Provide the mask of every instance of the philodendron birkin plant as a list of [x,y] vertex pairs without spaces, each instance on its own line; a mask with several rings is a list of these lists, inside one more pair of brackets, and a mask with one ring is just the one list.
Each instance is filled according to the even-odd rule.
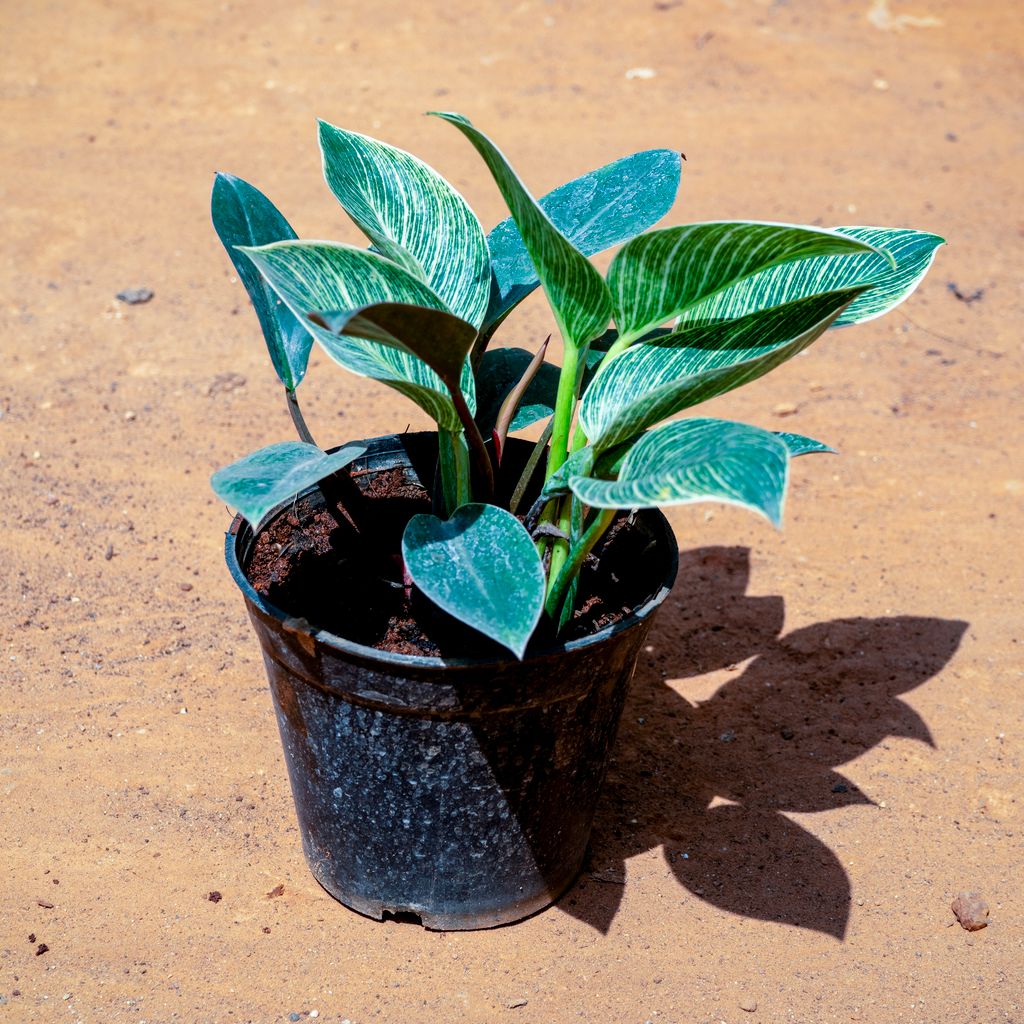
[[[878,317],[906,298],[924,276],[942,239],[916,230],[869,227],[824,228],[760,222],[708,222],[651,230],[675,201],[682,154],[663,149],[634,153],[535,199],[490,139],[458,113],[437,113],[478,150],[512,215],[487,234],[463,197],[434,170],[406,151],[321,122],[319,136],[327,184],[371,246],[301,240],[267,198],[243,180],[219,173],[213,189],[213,223],[253,301],[300,440],[271,445],[214,474],[213,490],[257,529],[273,509],[350,464],[366,450],[356,442],[327,455],[313,442],[296,398],[314,342],[346,370],[383,382],[420,406],[437,423],[439,485],[433,515],[415,515],[405,529],[401,550],[406,576],[431,602],[522,658],[543,619],[550,637],[572,617],[580,569],[621,510],[715,501],[741,505],[780,525],[791,458],[832,449],[806,437],[698,415],[674,416],[759,377],[804,350],[828,329]],[[546,340],[528,348],[487,347],[510,312],[539,285],[547,297],[563,347],[561,367],[545,362]],[[495,479],[508,435],[543,420],[547,422],[509,502],[497,504]],[[621,244],[603,278],[587,257]],[[539,496],[523,493],[541,463],[545,482]]]

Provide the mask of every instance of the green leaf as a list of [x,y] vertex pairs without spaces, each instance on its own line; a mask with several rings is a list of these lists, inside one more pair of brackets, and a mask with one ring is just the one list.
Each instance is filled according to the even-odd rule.
[[566,460],[544,484],[538,499],[544,501],[567,494],[571,491],[570,482],[574,477],[588,477],[592,475],[595,465],[596,453],[592,446],[588,445],[569,454]]
[[814,453],[824,453],[837,454],[836,450],[824,443],[802,435],[786,432],[775,432],[775,436],[779,438],[786,446],[791,457]]
[[616,324],[622,339],[634,340],[717,292],[770,267],[816,256],[871,252],[869,244],[830,231],[791,225],[751,222],[711,222],[651,231],[626,244],[613,260],[607,276],[614,303]]
[[[656,149],[636,153],[613,162],[560,186],[538,200],[539,205],[558,231],[585,256],[590,256],[627,241],[653,225],[671,209],[678,189],[681,164],[679,152],[665,149]],[[496,226],[487,236],[492,271],[491,294],[483,329],[488,332],[539,285],[537,273],[514,219],[510,217]]]
[[488,302],[490,283],[489,255],[482,226],[462,196],[432,168],[411,154],[368,137],[320,121],[319,132],[325,179],[342,206],[380,252],[429,285],[455,315],[479,328]]
[[348,444],[332,454],[326,454],[314,445],[296,441],[290,441],[267,446],[214,473],[211,478],[211,485],[217,496],[240,513],[255,529],[274,508],[347,465],[366,452],[366,446],[358,443]]
[[633,437],[675,413],[756,379],[809,346],[831,325],[843,308],[864,290],[853,288],[818,295],[734,320],[692,326],[653,341],[633,346],[612,362],[603,373],[598,374],[584,396],[580,408],[580,422],[588,438],[600,452]]
[[883,315],[906,299],[916,288],[933,262],[937,249],[945,241],[937,235],[914,230],[871,227],[839,227],[834,231],[873,246],[880,251],[857,255],[817,257],[766,270],[704,300],[683,313],[682,322],[728,319],[825,291],[871,283],[872,289],[853,302],[836,321],[836,327],[863,322]]
[[597,271],[579,251],[560,233],[530,194],[497,148],[463,116],[453,113],[435,112],[437,116],[458,127],[477,150],[488,166],[518,227],[559,326],[564,342],[577,348],[603,333],[611,315],[611,300],[606,285]]
[[447,522],[430,515],[415,515],[407,525],[402,542],[403,559],[415,585],[435,604],[467,625],[506,647],[521,659],[542,612],[545,588],[544,574],[539,555],[524,526],[510,513],[494,505],[468,504],[459,508]]
[[245,245],[254,246],[297,237],[295,232],[273,204],[258,189],[241,179],[228,174],[218,173],[215,178],[211,200],[211,210],[214,227],[251,299],[261,326],[275,372],[286,388],[294,391],[305,376],[312,339],[303,326],[266,283],[252,264],[236,247]]
[[[330,311],[337,313],[353,311],[382,302],[399,302],[445,311],[444,303],[428,286],[384,256],[359,248],[331,242],[283,242],[254,249],[243,249],[277,293],[334,360],[352,372],[384,382],[416,402],[444,429],[461,430],[461,423],[446,388],[437,373],[417,357],[395,347],[355,337],[341,336],[307,319],[310,312]],[[475,401],[471,374],[468,369],[462,378],[469,406]]]
[[416,305],[393,302],[382,302],[352,310],[319,314],[331,332],[373,341],[402,350],[420,359],[435,371],[449,388],[460,388],[460,379],[467,370],[467,357],[477,336],[477,330],[473,325],[447,311]]
[[670,423],[644,436],[630,451],[615,482],[578,477],[571,480],[572,491],[590,507],[613,509],[660,507],[714,501],[738,505],[763,514],[776,526],[781,525],[788,474],[789,453],[784,442],[771,432],[745,424],[706,418],[692,418]]

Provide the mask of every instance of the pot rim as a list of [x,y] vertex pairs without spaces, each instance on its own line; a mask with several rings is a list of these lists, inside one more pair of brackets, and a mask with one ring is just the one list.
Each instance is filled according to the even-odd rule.
[[[444,672],[453,669],[498,669],[518,660],[510,653],[507,657],[449,658],[394,653],[354,642],[288,613],[263,598],[251,584],[242,568],[237,549],[246,535],[255,535],[251,525],[241,514],[236,514],[225,536],[225,558],[231,576],[251,608],[269,618],[278,620],[290,631],[306,635],[311,639],[351,658],[383,666],[402,667],[430,672]],[[657,609],[672,590],[678,571],[678,550],[674,534],[668,521],[660,510],[654,508],[641,510],[654,519],[670,553],[660,587],[650,598],[619,621],[585,637],[528,652],[522,664],[532,664],[554,656],[594,647],[638,625]],[[291,504],[292,498],[263,519],[265,524]]]

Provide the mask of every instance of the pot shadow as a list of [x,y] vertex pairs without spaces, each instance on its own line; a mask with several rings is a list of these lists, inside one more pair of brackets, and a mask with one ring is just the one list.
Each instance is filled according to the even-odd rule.
[[[622,900],[626,859],[659,846],[679,883],[695,897],[738,915],[816,930],[843,939],[850,912],[851,884],[835,852],[784,815],[875,803],[835,769],[894,735],[934,745],[925,721],[898,697],[941,671],[957,649],[968,623],[924,617],[852,618],[823,622],[783,635],[784,598],[748,596],[749,548],[706,547],[680,555],[679,585],[659,615],[637,667],[595,821],[588,864],[578,883],[557,903],[561,909],[606,934]],[[692,704],[666,683],[733,668],[739,673],[705,700]]]

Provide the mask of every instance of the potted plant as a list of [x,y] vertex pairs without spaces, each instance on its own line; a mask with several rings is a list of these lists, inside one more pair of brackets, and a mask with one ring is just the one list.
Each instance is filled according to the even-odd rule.
[[[213,222],[255,307],[300,440],[271,445],[214,474],[213,490],[239,513],[227,538],[227,562],[243,594],[265,656],[307,858],[315,876],[339,901],[374,917],[408,912],[433,929],[483,927],[517,920],[552,902],[570,885],[582,864],[596,800],[637,652],[676,572],[676,545],[659,507],[707,500],[742,505],[780,525],[791,458],[832,449],[810,438],[681,412],[761,376],[803,350],[829,328],[871,319],[902,301],[920,282],[942,240],[924,232],[868,227],[823,228],[756,222],[714,222],[650,230],[673,204],[680,177],[680,153],[657,149],[625,157],[534,200],[493,142],[459,114],[439,113],[479,151],[512,214],[487,235],[465,200],[435,171],[405,151],[322,122],[319,133],[326,182],[371,246],[300,240],[269,199],[240,179],[218,174],[212,200]],[[314,442],[296,399],[313,343],[346,369],[389,385],[431,416],[438,431],[353,442],[325,451]],[[527,349],[488,346],[510,311],[539,284],[562,337],[561,365],[545,362],[547,341]],[[621,244],[604,278],[587,257]],[[536,443],[511,436],[540,421],[546,423]]]

